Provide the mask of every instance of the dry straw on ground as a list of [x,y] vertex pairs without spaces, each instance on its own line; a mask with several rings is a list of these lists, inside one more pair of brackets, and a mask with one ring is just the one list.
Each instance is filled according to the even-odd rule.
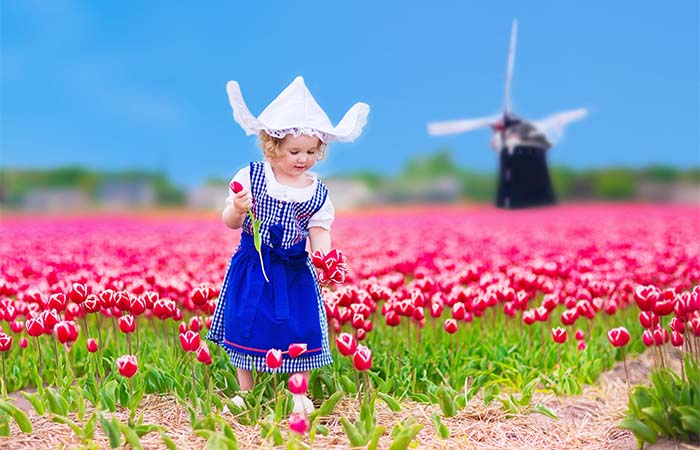
[[[401,411],[393,412],[381,401],[377,401],[377,423],[387,427],[388,431],[380,440],[379,448],[387,448],[392,444],[389,432],[395,424],[412,417],[425,426],[416,437],[417,449],[547,449],[558,450],[587,449],[596,450],[609,449],[632,450],[637,448],[636,440],[631,433],[616,427],[627,406],[627,387],[622,366],[618,364],[613,370],[602,375],[594,386],[585,386],[581,397],[556,397],[552,395],[536,394],[532,403],[539,402],[554,410],[560,419],[555,420],[537,413],[507,417],[496,401],[485,408],[479,399],[474,399],[454,417],[442,419],[451,434],[447,441],[438,437],[430,419],[432,412],[439,412],[438,406],[403,401]],[[206,442],[192,433],[188,412],[171,397],[152,395],[144,398],[139,411],[144,417],[144,423],[164,425],[167,435],[176,443],[178,449],[201,449]],[[0,449],[35,450],[63,448],[81,448],[80,441],[67,426],[54,423],[47,417],[38,416],[29,406],[27,411],[34,427],[32,435],[25,435],[12,423],[10,438],[0,438]],[[338,404],[333,415],[322,419],[324,424],[330,431],[328,436],[317,436],[312,448],[328,450],[350,448],[339,419],[341,415],[353,420],[359,413],[359,403],[354,399],[346,398]],[[242,426],[232,416],[230,423],[237,437],[240,449],[270,448],[269,444],[262,441],[259,427]],[[646,354],[629,362],[633,383],[644,382],[652,363],[650,355]],[[165,447],[158,433],[152,433],[142,438],[143,449],[161,449]],[[699,448],[664,440],[648,448],[659,450]],[[100,448],[109,448],[107,439],[98,425],[94,438]],[[116,413],[119,420],[126,422],[129,412],[122,410]]]

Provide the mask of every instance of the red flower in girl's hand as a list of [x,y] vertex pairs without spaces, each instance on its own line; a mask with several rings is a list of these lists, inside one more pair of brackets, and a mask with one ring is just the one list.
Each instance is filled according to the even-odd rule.
[[229,185],[229,186],[234,193],[236,194],[242,191],[244,189],[243,188],[242,184],[236,181],[232,181]]

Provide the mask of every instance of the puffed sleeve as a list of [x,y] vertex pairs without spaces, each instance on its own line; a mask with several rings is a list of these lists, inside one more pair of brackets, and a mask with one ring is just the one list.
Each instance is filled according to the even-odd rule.
[[330,231],[335,215],[335,211],[329,196],[326,196],[324,203],[320,209],[310,218],[308,226],[309,228],[314,227],[320,227]]
[[229,183],[228,192],[228,196],[226,200],[226,205],[230,207],[233,203],[233,199],[235,195],[232,190],[230,186],[234,181],[239,183],[246,189],[250,191],[250,166],[246,166],[238,171]]

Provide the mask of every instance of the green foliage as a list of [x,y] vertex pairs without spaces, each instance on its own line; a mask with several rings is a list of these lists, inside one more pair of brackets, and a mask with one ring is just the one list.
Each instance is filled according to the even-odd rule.
[[659,435],[688,442],[698,442],[700,438],[700,364],[687,352],[683,357],[687,377],[681,377],[671,369],[665,368],[656,369],[650,375],[651,386],[636,386],[630,394],[627,414],[618,426],[632,432],[636,437],[641,447],[644,442],[654,443]]
[[636,179],[635,175],[631,170],[615,168],[615,169],[602,170],[591,173],[591,183],[592,193],[595,197],[614,200],[625,200],[632,199],[636,193]]

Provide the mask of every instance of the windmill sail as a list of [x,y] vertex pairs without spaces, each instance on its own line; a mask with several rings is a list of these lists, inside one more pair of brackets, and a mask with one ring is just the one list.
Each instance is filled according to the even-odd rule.
[[471,119],[467,119],[439,122],[433,122],[428,124],[428,133],[432,135],[441,135],[456,134],[474,130],[483,127],[489,126],[497,120],[499,119],[500,115],[493,115],[493,116]]

